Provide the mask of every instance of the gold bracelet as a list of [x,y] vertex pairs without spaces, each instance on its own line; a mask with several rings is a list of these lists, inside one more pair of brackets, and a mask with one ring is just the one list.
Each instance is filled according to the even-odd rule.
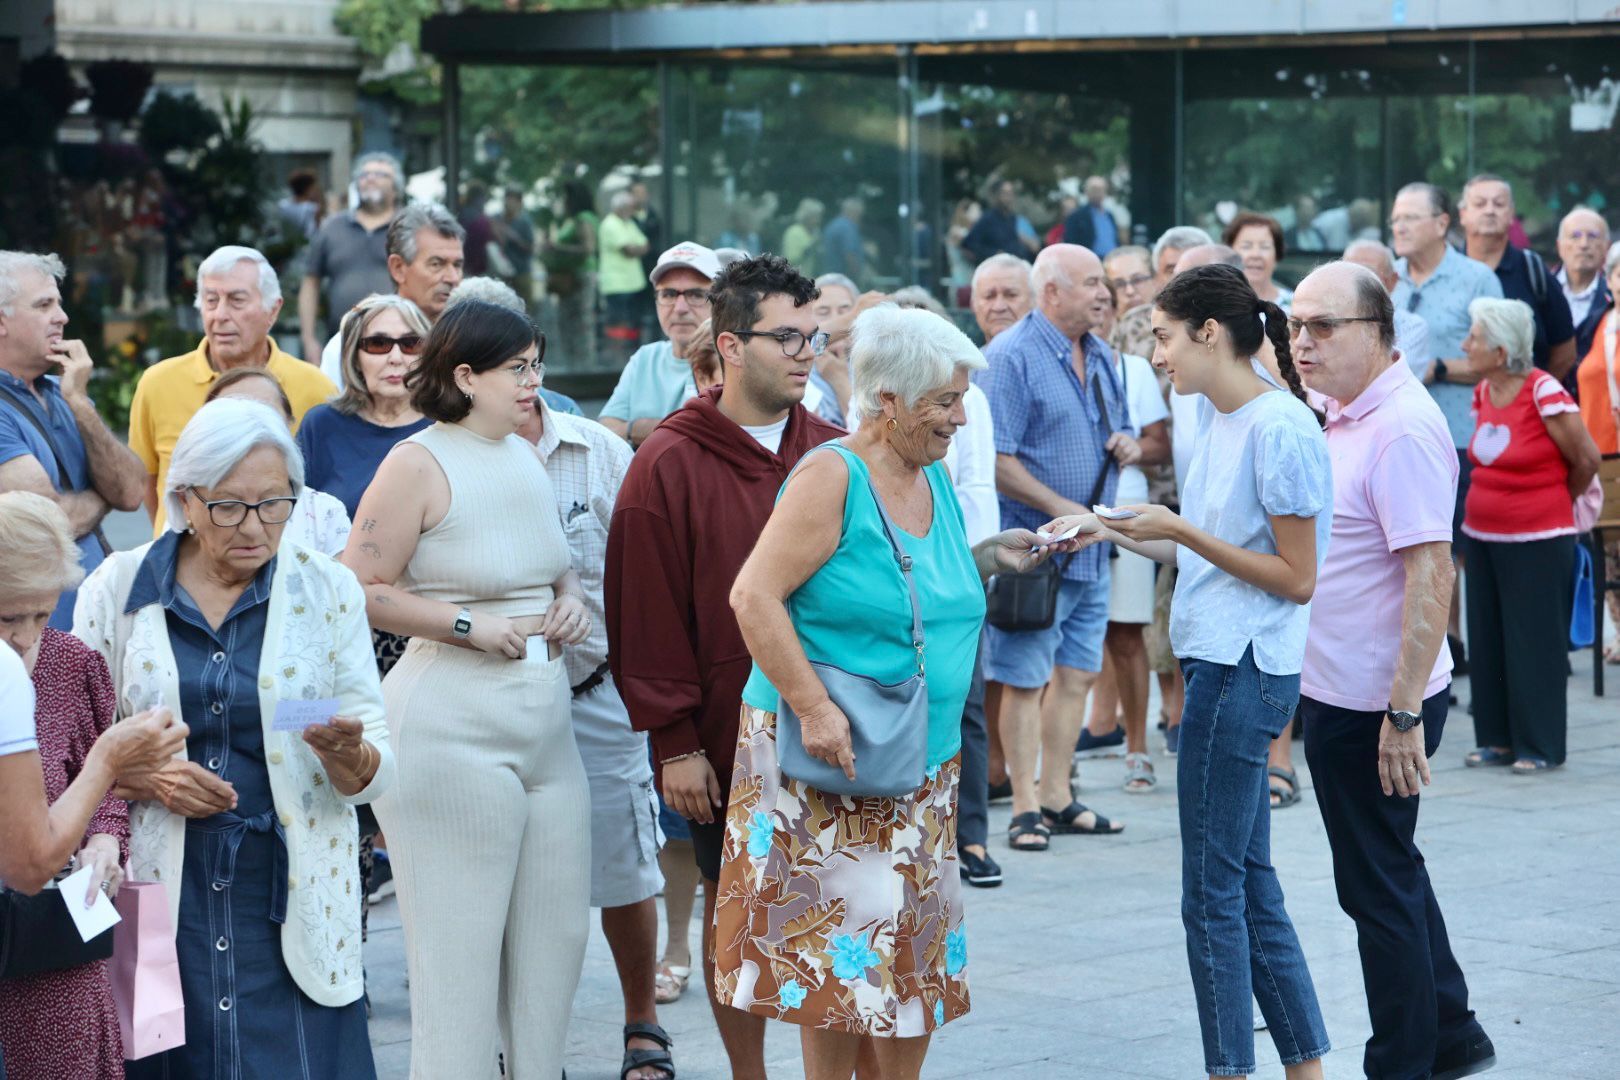
[[697,757],[706,757],[706,751],[700,749],[698,750],[678,755],[660,761],[660,764],[666,766],[673,763]]
[[365,782],[362,778],[363,774],[370,770],[373,762],[372,754],[377,754],[377,759],[380,763],[380,752],[376,751],[369,743],[362,739],[362,750],[363,760],[358,774],[353,775],[341,774],[333,774],[333,778],[343,783],[355,783],[365,787]]

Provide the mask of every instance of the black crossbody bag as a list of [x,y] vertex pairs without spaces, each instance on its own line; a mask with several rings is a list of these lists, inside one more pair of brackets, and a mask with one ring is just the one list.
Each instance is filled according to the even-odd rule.
[[0,887],[0,981],[44,972],[64,970],[112,956],[114,935],[105,931],[88,942],[82,940],[66,906],[74,898],[64,896],[56,887],[49,887],[31,896]]
[[[63,493],[74,491],[71,480],[66,471],[62,452],[49,431],[8,389],[0,386],[0,398],[7,402],[38,431],[55,459],[58,474],[57,481],[59,491]],[[99,523],[93,528],[92,533],[100,545],[103,555],[111,555],[113,548]]]
[[[1033,570],[998,574],[991,580],[987,593],[986,623],[1000,630],[1014,632],[1048,629],[1053,623],[1062,577],[1073,553],[1058,560],[1050,560]],[[1087,504],[1088,509],[1100,501],[1110,469],[1114,467],[1112,456],[1105,451],[1104,459]],[[1099,378],[1091,382],[1099,412],[1108,427],[1112,429]]]

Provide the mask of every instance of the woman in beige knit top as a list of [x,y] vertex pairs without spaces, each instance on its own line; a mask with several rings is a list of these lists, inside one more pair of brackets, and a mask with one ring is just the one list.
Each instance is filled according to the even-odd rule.
[[391,797],[374,808],[388,837],[405,933],[411,1002],[413,1078],[488,1077],[504,1041],[507,1077],[552,1079],[561,1073],[568,1015],[583,958],[588,924],[589,794],[570,724],[570,694],[560,646],[584,641],[591,629],[547,474],[532,447],[514,434],[537,390],[545,340],[527,317],[473,300],[449,310],[434,328],[408,381],[415,409],[438,422],[394,447],[361,500],[344,560],[365,584],[371,625],[412,639],[383,685],[399,774]]

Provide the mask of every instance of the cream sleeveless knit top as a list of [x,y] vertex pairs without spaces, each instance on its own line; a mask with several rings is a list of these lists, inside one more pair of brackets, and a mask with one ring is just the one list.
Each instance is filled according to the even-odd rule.
[[461,425],[438,422],[409,438],[431,452],[447,478],[452,498],[444,519],[423,533],[398,585],[417,595],[504,617],[542,614],[552,601],[552,583],[569,568],[570,560],[550,479],[533,446],[514,433],[499,440],[486,439]]

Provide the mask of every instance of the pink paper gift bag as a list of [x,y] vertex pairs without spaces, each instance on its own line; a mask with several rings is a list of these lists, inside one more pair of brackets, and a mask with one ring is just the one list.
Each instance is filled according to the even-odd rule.
[[114,902],[122,921],[116,926],[110,974],[126,1060],[136,1060],[185,1045],[185,1018],[181,979],[165,887],[162,883],[127,882],[121,886]]

